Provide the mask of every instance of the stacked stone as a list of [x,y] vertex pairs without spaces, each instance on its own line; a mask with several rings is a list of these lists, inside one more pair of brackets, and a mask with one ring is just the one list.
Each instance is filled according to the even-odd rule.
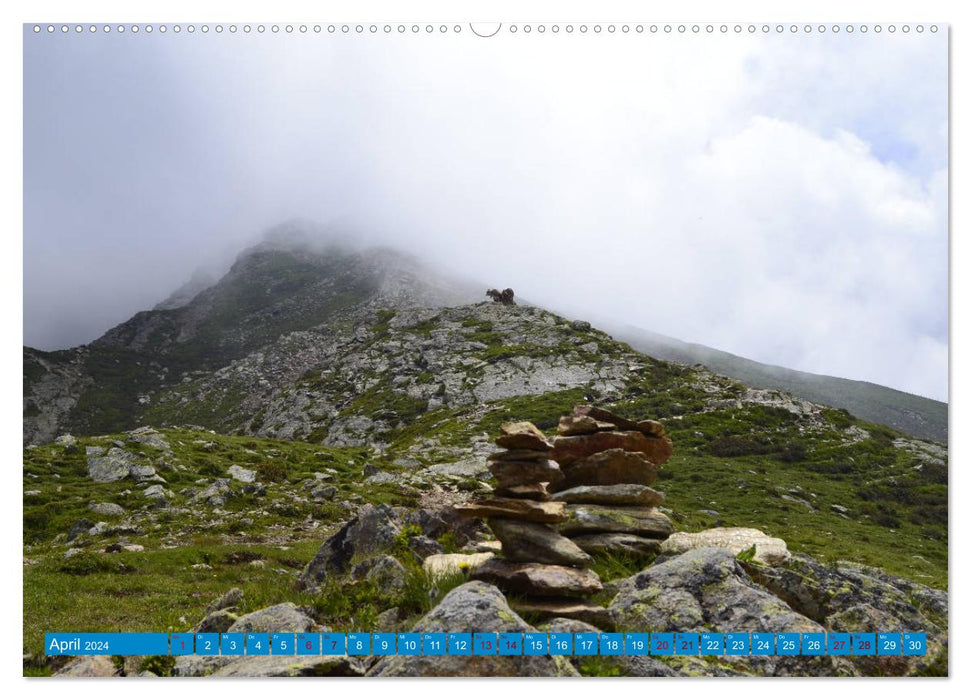
[[565,476],[552,458],[554,447],[537,427],[527,422],[504,424],[496,443],[503,450],[488,457],[489,469],[498,484],[493,496],[474,503],[455,506],[464,516],[484,518],[502,545],[502,556],[488,560],[475,569],[472,578],[492,583],[509,595],[511,607],[519,613],[541,617],[571,617],[583,620],[604,628],[610,625],[610,615],[605,609],[589,602],[589,597],[603,589],[600,577],[588,568],[592,561],[591,556],[556,529],[570,522],[568,503],[552,499],[546,486],[560,484]]
[[564,474],[551,498],[566,503],[568,520],[558,525],[559,533],[566,536],[584,552],[635,555],[656,553],[661,544],[674,530],[668,517],[655,509],[664,501],[664,494],[651,488],[657,476],[657,467],[667,461],[672,451],[672,444],[660,423],[652,420],[631,421],[594,406],[575,406],[572,415],[561,417],[551,456]]

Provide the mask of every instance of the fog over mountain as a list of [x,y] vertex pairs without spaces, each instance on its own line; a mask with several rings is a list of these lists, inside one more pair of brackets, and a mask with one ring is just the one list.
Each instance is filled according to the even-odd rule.
[[947,39],[945,34],[766,36],[499,36],[486,40],[467,35],[334,37],[325,35],[34,35],[25,28],[24,121],[24,345],[48,350],[88,343],[136,313],[165,303],[181,286],[183,297],[225,274],[238,254],[285,221],[303,221],[320,236],[404,251],[459,280],[515,289],[518,298],[576,317],[609,320],[782,367],[866,381],[946,401],[948,337],[947,198]]

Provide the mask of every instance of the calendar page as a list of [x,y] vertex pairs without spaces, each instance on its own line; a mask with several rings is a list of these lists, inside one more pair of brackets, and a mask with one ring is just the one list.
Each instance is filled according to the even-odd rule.
[[929,22],[657,21],[647,17],[479,22],[403,16],[382,21],[81,21],[23,23],[23,675],[69,677],[454,677],[885,677],[948,676],[949,24]]

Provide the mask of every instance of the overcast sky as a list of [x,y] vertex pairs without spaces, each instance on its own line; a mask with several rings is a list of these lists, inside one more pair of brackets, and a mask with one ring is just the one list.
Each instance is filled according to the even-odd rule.
[[503,34],[488,40],[469,35],[376,36],[184,34],[35,35],[25,29],[25,124],[24,343],[44,350],[81,344],[164,298],[202,266],[228,259],[270,226],[295,217],[342,222],[381,241],[567,313],[607,318],[790,368],[865,380],[947,400],[947,39],[941,33],[748,36]]

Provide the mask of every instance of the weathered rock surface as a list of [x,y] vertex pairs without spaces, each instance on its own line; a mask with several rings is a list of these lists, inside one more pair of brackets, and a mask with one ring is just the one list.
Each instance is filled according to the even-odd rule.
[[491,518],[488,522],[490,528],[502,543],[502,553],[507,560],[519,562],[533,562],[580,567],[590,565],[593,559],[573,542],[548,525],[501,518]]
[[562,566],[533,563],[520,563],[494,558],[481,565],[471,576],[475,579],[494,584],[505,590],[533,596],[548,597],[582,598],[599,592],[603,587],[598,575],[593,571]]
[[112,482],[121,480],[129,476],[132,468],[136,463],[132,454],[117,447],[113,447],[103,456],[93,456],[88,458],[87,463],[88,477],[97,482]]
[[467,517],[478,517],[485,518],[489,517],[508,518],[540,523],[553,523],[564,522],[568,518],[564,502],[556,501],[548,501],[544,502],[518,498],[494,497],[477,501],[473,503],[456,505],[456,510]]
[[547,501],[551,500],[551,496],[544,483],[534,483],[496,489],[493,494],[498,497],[511,498],[520,498],[538,501]]
[[614,631],[614,619],[609,610],[591,603],[579,601],[549,600],[514,601],[511,605],[517,613],[541,620],[557,618],[566,618],[586,623],[602,631]]
[[254,470],[247,469],[235,464],[229,467],[227,471],[231,478],[244,483],[253,483],[256,478],[256,471]]
[[528,462],[491,462],[488,466],[489,472],[496,478],[499,488],[505,488],[530,484],[541,482],[556,483],[560,481],[563,475],[556,462],[549,460],[540,460]]
[[678,554],[694,549],[705,547],[719,547],[727,549],[736,555],[755,546],[754,561],[771,566],[783,565],[790,557],[785,540],[767,535],[759,530],[751,528],[714,528],[698,532],[675,532],[661,545],[660,552],[667,554]]
[[122,506],[114,503],[93,503],[88,506],[90,510],[100,515],[116,517],[124,515],[126,511]]
[[[746,632],[823,632],[822,626],[791,608],[784,602],[754,582],[728,549],[700,547],[650,567],[621,583],[618,592],[609,607],[620,627],[661,631],[700,632],[713,629]],[[718,663],[745,672],[757,672],[766,675],[817,675],[854,674],[853,666],[837,657],[762,657],[720,657]]]
[[536,426],[528,422],[518,422],[501,425],[500,436],[496,441],[497,445],[507,449],[550,450],[553,446]]
[[561,483],[557,484],[557,490],[564,490],[583,485],[615,485],[624,484],[649,485],[655,481],[657,474],[657,466],[640,453],[626,451],[619,448],[612,448],[574,461],[562,467],[564,477]]
[[352,581],[366,581],[374,583],[383,590],[390,591],[397,591],[402,589],[405,584],[406,572],[403,565],[393,556],[385,554],[369,558],[355,565],[351,570],[350,577]]
[[[411,676],[422,677],[445,676],[471,677],[480,676],[520,676],[529,677],[574,676],[579,675],[570,663],[561,657],[545,656],[391,656],[381,658],[368,672],[368,676]],[[411,632],[446,632],[472,633],[484,630],[500,632],[531,632],[535,630],[511,610],[505,598],[496,587],[480,581],[472,581],[450,591],[439,604],[412,628]]]
[[573,415],[569,416],[562,416],[559,420],[557,432],[561,436],[567,436],[591,434],[603,430],[614,430],[618,427],[615,424],[599,421],[590,416],[578,415]]
[[287,602],[275,605],[240,616],[227,632],[259,632],[263,633],[286,632],[308,632],[320,629],[313,619],[291,602]]
[[324,543],[299,577],[298,583],[304,588],[313,588],[330,575],[348,572],[352,558],[385,551],[393,546],[395,537],[401,530],[391,508],[384,504],[376,505],[366,504],[360,512]]
[[652,508],[634,507],[615,507],[573,504],[566,507],[570,518],[556,527],[560,533],[569,536],[587,533],[616,532],[641,535],[650,538],[666,538],[673,530],[673,525],[666,515]]
[[629,505],[651,507],[659,505],[664,501],[664,494],[645,485],[632,483],[620,483],[607,485],[585,485],[577,486],[555,493],[551,497],[557,501],[562,501],[572,504],[580,503],[606,505]]
[[119,670],[109,656],[77,656],[51,675],[62,677],[110,677],[119,675]]
[[656,465],[660,465],[666,462],[670,456],[673,448],[670,439],[666,438],[649,437],[638,431],[606,431],[585,435],[556,437],[551,457],[563,467],[576,461],[603,451],[613,449],[642,453],[646,459]]
[[257,657],[227,657],[235,660],[230,663],[223,665],[212,673],[212,677],[333,677],[364,676],[367,668],[366,658],[362,657],[334,656],[259,656]]
[[613,532],[576,535],[571,538],[578,547],[589,554],[601,554],[643,556],[658,553],[663,540],[638,536],[626,533]]

